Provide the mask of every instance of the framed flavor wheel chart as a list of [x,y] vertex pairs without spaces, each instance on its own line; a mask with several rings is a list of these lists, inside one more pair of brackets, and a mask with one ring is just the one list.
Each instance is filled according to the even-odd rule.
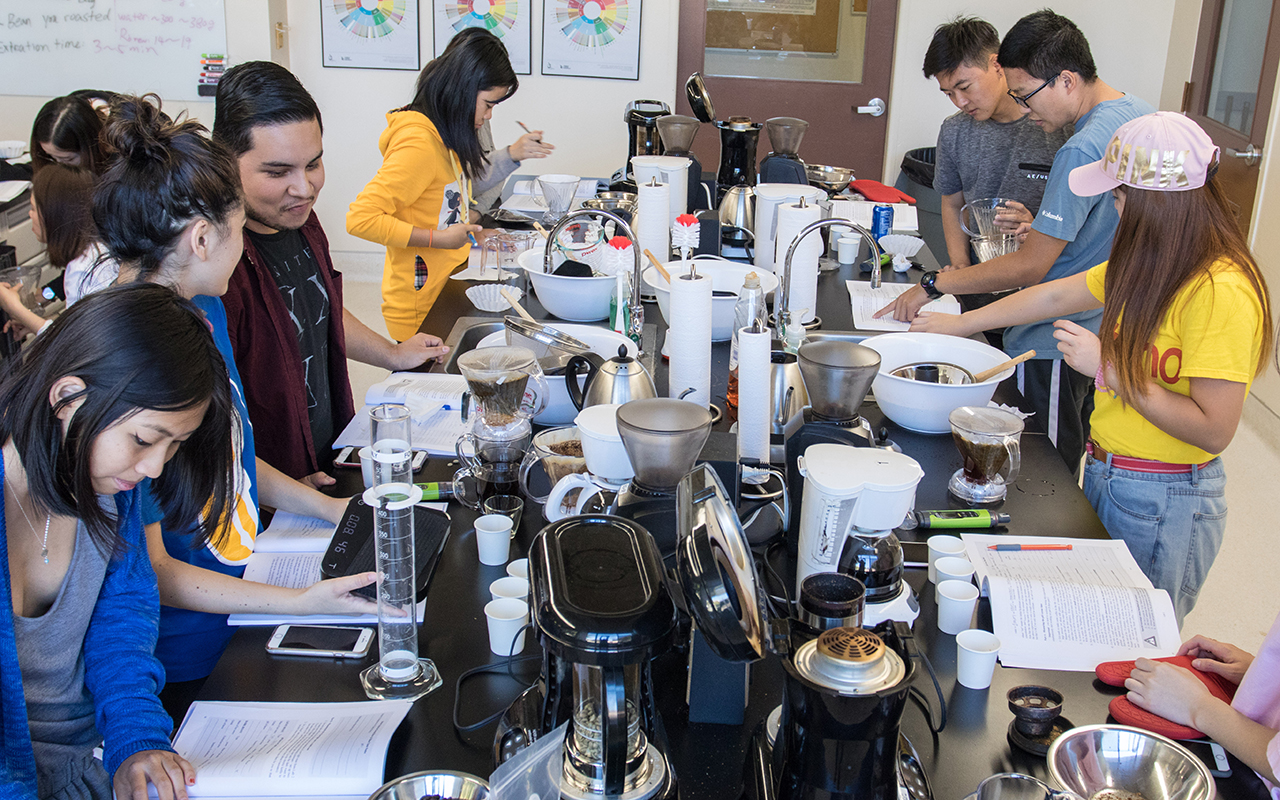
[[558,75],[638,80],[640,43],[641,0],[545,0],[544,13],[542,73],[546,75]]
[[322,59],[325,67],[392,69],[417,70],[420,66],[419,25],[419,0],[319,0],[321,8]]
[[458,32],[473,27],[486,29],[501,39],[506,47],[516,74],[531,74],[531,0],[435,0],[434,17],[434,33],[435,55],[439,56]]

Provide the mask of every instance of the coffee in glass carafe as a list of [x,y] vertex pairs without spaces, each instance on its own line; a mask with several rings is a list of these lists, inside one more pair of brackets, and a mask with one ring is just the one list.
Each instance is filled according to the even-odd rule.
[[1016,480],[1020,466],[1020,436],[1024,428],[1023,420],[1013,413],[999,408],[966,406],[955,409],[949,416],[954,441],[963,459],[963,467],[952,476],[948,484],[949,492],[970,505],[983,505],[1001,502],[1006,496],[1008,487]]

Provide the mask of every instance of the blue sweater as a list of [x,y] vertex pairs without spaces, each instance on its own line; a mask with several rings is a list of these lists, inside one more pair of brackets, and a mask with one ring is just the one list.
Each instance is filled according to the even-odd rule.
[[[125,550],[111,558],[83,645],[86,685],[94,699],[97,730],[104,736],[104,767],[112,777],[123,761],[136,752],[147,750],[173,750],[168,739],[173,725],[157,696],[164,681],[162,668],[153,655],[158,631],[159,601],[156,580],[147,552],[135,490],[114,496]],[[0,723],[0,797],[36,798],[36,766],[28,729],[28,722],[17,653],[3,509],[5,500],[0,492]]]

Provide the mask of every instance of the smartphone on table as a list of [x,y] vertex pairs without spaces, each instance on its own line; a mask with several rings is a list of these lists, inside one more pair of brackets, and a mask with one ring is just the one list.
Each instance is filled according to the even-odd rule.
[[374,633],[374,628],[351,626],[312,626],[284,624],[277,627],[267,644],[266,651],[273,654],[339,658],[361,658],[369,653]]
[[[334,460],[335,467],[360,469],[361,465],[359,453],[359,448],[352,446],[341,448]],[[412,471],[417,472],[426,462],[428,458],[427,451],[414,449],[411,466]]]

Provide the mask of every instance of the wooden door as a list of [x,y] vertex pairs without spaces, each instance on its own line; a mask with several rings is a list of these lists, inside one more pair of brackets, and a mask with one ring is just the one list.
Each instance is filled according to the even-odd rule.
[[[775,116],[795,116],[811,123],[799,149],[805,162],[853,168],[857,177],[882,178],[898,0],[681,0],[677,74],[677,113],[693,114],[685,97],[684,80],[695,71],[702,72],[718,119],[745,115],[758,123]],[[696,138],[693,150],[707,171],[714,171],[719,163],[719,131],[705,125]],[[770,150],[767,134],[761,131],[757,157],[763,158]],[[858,107],[885,106],[886,114],[858,113]]]
[[1248,232],[1254,205],[1263,154],[1261,149],[1270,115],[1280,51],[1280,27],[1276,24],[1272,0],[1204,0],[1191,78],[1184,93],[1183,110],[1207,131],[1223,152],[1218,177],[1238,207],[1241,226]]

